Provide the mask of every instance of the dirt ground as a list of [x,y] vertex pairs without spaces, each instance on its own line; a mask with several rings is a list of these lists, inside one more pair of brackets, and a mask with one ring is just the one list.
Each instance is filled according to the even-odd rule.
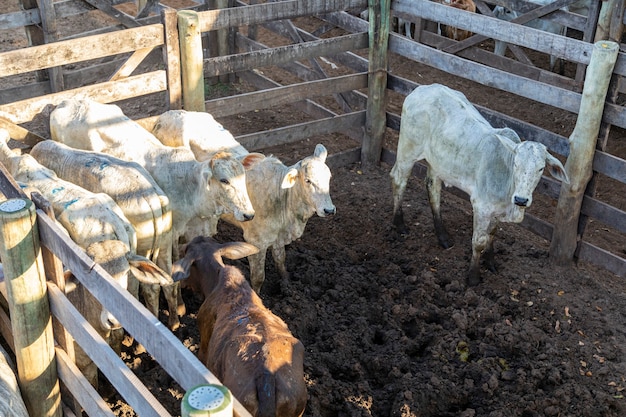
[[[566,267],[555,266],[548,257],[549,243],[516,224],[501,224],[495,239],[497,274],[483,269],[483,284],[469,288],[464,284],[471,250],[472,210],[468,201],[444,192],[443,217],[456,243],[451,249],[443,250],[437,244],[423,182],[413,177],[405,195],[404,213],[412,233],[401,239],[391,227],[391,189],[388,164],[366,171],[358,164],[333,169],[330,191],[338,213],[332,218],[311,218],[302,237],[287,247],[287,266],[293,277],[284,287],[269,256],[266,280],[260,295],[267,306],[284,320],[306,348],[305,371],[309,397],[304,417],[427,417],[539,416],[606,417],[626,415],[626,358],[625,353],[626,281],[599,268],[583,263]],[[576,117],[539,105],[529,105],[421,66],[407,67],[401,59],[392,61],[391,70],[423,83],[438,82],[463,90],[474,103],[509,109],[520,118],[569,136]],[[179,415],[183,391],[147,353],[137,353],[134,346],[124,346],[123,359],[172,415]],[[235,135],[296,122],[303,116],[288,109],[272,109],[222,120]],[[290,164],[312,153],[316,143],[324,143],[332,154],[345,147],[345,140],[331,135],[265,151]],[[198,296],[184,289],[183,294],[188,311],[175,335],[192,351],[197,351],[199,340],[195,315],[201,303]],[[136,416],[117,393],[107,393],[105,380],[103,394],[117,416]],[[239,230],[222,224],[216,239],[225,241],[242,239]],[[626,253],[623,236],[611,243]],[[616,142],[624,142],[622,132],[614,132]],[[235,263],[247,274],[246,260]],[[163,311],[161,321],[168,322]]]

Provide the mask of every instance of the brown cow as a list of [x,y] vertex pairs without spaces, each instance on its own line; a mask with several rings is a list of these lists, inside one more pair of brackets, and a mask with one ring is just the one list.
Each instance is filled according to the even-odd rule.
[[253,416],[303,416],[307,395],[303,367],[304,348],[301,342],[292,335],[284,321],[267,309],[238,268],[223,263],[222,258],[239,259],[257,252],[257,248],[244,242],[220,243],[209,237],[195,237],[186,247],[184,256],[173,266],[173,279],[187,278],[181,285],[202,293],[205,299],[198,312],[198,326],[201,334],[199,358],[222,382]]

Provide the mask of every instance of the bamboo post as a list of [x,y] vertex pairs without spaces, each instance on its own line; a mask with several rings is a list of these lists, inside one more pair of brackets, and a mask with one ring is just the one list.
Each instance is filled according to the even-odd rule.
[[595,43],[590,62],[586,74],[579,113],[575,127],[569,139],[570,147],[570,153],[565,164],[565,168],[570,180],[569,184],[562,184],[555,217],[554,226],[550,249],[550,256],[555,263],[564,265],[572,261],[577,247],[578,239],[578,225],[585,189],[592,176],[592,168],[593,158],[600,127],[604,106],[609,84],[619,49],[619,45],[611,41],[601,41]]
[[178,25],[181,57],[182,79],[183,109],[190,111],[205,111],[203,60],[202,45],[198,13],[190,10],[178,11]]
[[382,150],[382,143],[386,125],[386,92],[388,59],[387,55],[390,18],[390,0],[369,0],[368,4],[369,18],[369,52],[368,85],[368,97],[366,111],[366,121],[361,153],[362,166],[366,169],[379,164]]
[[53,332],[42,258],[39,242],[35,208],[31,200],[25,199],[10,199],[0,205],[0,257],[3,262],[18,372],[18,377],[24,399],[30,415],[62,417],[60,389],[55,360]]

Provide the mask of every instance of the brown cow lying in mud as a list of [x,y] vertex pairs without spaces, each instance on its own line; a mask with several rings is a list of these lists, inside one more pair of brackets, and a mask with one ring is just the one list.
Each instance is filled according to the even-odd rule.
[[181,284],[203,294],[205,299],[198,312],[198,325],[201,336],[199,358],[233,394],[253,416],[301,416],[305,408],[307,397],[303,366],[304,347],[301,342],[292,335],[284,321],[267,309],[238,268],[223,263],[222,258],[239,259],[258,252],[258,248],[243,242],[219,243],[209,237],[198,236],[186,246],[184,255],[173,267],[173,276],[176,280],[187,278]]

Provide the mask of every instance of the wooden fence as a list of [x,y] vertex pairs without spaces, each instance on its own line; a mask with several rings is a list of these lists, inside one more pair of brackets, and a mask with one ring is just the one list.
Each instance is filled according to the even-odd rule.
[[[131,19],[127,13],[118,18],[126,28],[110,33],[108,28],[83,36],[0,53],[0,79],[17,74],[46,71],[35,83],[0,91],[0,127],[6,127],[24,149],[45,138],[24,128],[64,98],[80,94],[111,103],[150,94],[163,93],[168,107],[208,111],[218,119],[276,106],[287,106],[308,115],[311,121],[238,136],[238,140],[251,151],[298,142],[318,135],[335,134],[339,151],[328,157],[331,168],[362,161],[394,163],[395,149],[383,146],[381,135],[398,133],[400,117],[384,107],[386,94],[408,95],[419,83],[415,80],[402,78],[386,72],[388,52],[468,80],[576,114],[580,108],[585,68],[589,64],[595,37],[619,39],[623,23],[624,1],[593,2],[587,18],[559,10],[574,0],[560,0],[541,8],[516,0],[476,1],[479,13],[471,14],[429,1],[370,1],[370,23],[359,18],[354,12],[368,8],[367,0],[287,1],[261,3],[250,0],[250,4],[232,0],[231,7],[208,11],[196,6],[178,15],[149,0],[142,11],[164,8],[158,15]],[[215,379],[200,362],[133,298],[108,286],[106,274],[91,265],[82,252],[59,233],[53,221],[39,208],[37,225],[44,254],[49,251],[84,283],[116,317],[123,317],[122,324],[184,389]],[[576,258],[597,264],[620,276],[626,276],[626,262],[619,248],[605,248],[586,240],[585,227],[589,220],[600,222],[626,242],[626,212],[597,198],[595,191],[602,181],[611,180],[620,188],[626,183],[626,163],[622,157],[605,152],[611,128],[626,129],[626,109],[620,105],[626,62],[621,52],[615,66],[593,163],[594,176],[582,202]],[[488,108],[478,108],[494,126],[511,126],[524,137],[544,143],[555,155],[569,156],[569,138]],[[109,354],[102,354],[101,370],[140,415],[165,415],[145,388],[131,389],[135,382],[130,375],[108,375],[114,368],[124,368]],[[563,23],[579,37],[566,37],[543,32],[497,20],[491,16],[491,6],[507,4],[532,13],[525,18],[540,16]],[[97,394],[89,391],[74,372],[62,372],[71,368],[63,349],[57,348],[56,358],[62,383],[82,393],[73,395],[90,415],[110,415],[98,408]],[[48,285],[52,313],[82,345],[94,345],[80,330],[82,326],[53,283]],[[578,66],[575,76],[569,78],[540,68],[524,57],[525,49],[556,55]],[[76,0],[40,3],[51,7],[10,15],[13,26],[21,16],[24,27],[58,17],[65,8],[83,3]],[[237,78],[255,87],[256,91],[214,99],[205,99],[205,83],[211,80],[231,80]],[[514,58],[496,56],[478,44],[486,39],[499,39],[519,46]],[[549,220],[527,215],[523,225],[550,241],[555,226]],[[473,31],[475,35],[460,43],[438,35],[437,23]],[[416,30],[412,39],[397,33],[388,33],[390,15],[414,23]],[[543,177],[537,192],[554,201],[559,197],[559,183]],[[298,17],[315,16],[324,24],[312,33],[293,23]],[[260,29],[272,31],[282,44],[262,45],[256,35]],[[284,85],[272,77],[273,69],[281,69],[302,81]],[[8,199],[19,195],[6,177],[0,187]],[[0,309],[3,337],[11,339],[10,321]],[[114,59],[69,70],[65,66],[109,57]],[[117,12],[99,1],[90,0],[88,9],[99,6],[114,18]],[[138,70],[140,61],[154,59],[162,68]],[[197,39],[208,34],[217,34],[217,48]],[[342,67],[338,74],[323,68],[322,61]],[[138,121],[149,127],[156,115],[151,114]],[[417,166],[416,175],[424,176],[424,166]],[[325,35],[338,27],[340,34]],[[217,1],[212,8],[224,6]]]
[[[23,389],[31,415],[60,415],[61,409],[65,415],[78,415],[81,408],[90,416],[113,416],[112,412],[72,362],[72,340],[76,341],[94,361],[100,370],[138,415],[166,416],[170,414],[69,303],[62,290],[64,286],[61,265],[72,271],[85,287],[94,294],[111,313],[118,317],[124,327],[183,389],[188,390],[199,384],[220,383],[182,343],[134,298],[114,284],[106,272],[88,258],[83,251],[62,232],[55,222],[51,212],[41,205],[36,211],[36,225],[32,234],[40,239],[26,246],[36,249],[32,265],[45,265],[49,310],[46,315],[46,302],[34,316],[48,322],[51,313],[55,323],[55,338],[60,344],[54,349],[56,361],[31,363],[24,366],[44,365],[47,375],[54,370],[75,401],[65,398],[63,403],[58,402],[58,387],[45,385],[51,378],[31,380],[21,372],[18,376],[22,384],[29,386],[39,385],[39,389]],[[25,149],[44,138],[19,126],[32,121],[65,98],[79,95],[111,102],[163,92],[171,108],[180,106],[180,76],[176,11],[167,9],[159,18],[162,22],[114,32],[108,32],[0,53],[0,78],[38,71],[105,57],[127,55],[120,65],[106,66],[110,71],[106,80],[71,89],[25,98],[0,105],[0,127],[7,129],[15,141]],[[22,308],[9,308],[13,321],[5,308],[0,310],[0,328],[3,337],[15,351],[18,361],[28,346],[16,341],[14,335],[23,335],[22,321],[16,319]],[[153,49],[162,50],[162,61],[166,69],[157,69],[133,75],[133,71]],[[3,168],[0,178],[2,192],[6,199],[27,198]],[[21,274],[13,273],[0,286],[4,307],[8,304],[10,289]],[[21,263],[30,260],[9,249],[1,254],[5,266],[10,258]],[[23,90],[37,93],[49,90],[39,81]],[[235,398],[233,407],[237,416],[250,415]],[[107,72],[98,67],[99,79]],[[5,268],[5,272],[15,272],[17,268]],[[42,371],[29,369],[28,375]],[[93,67],[83,71],[89,73]]]

